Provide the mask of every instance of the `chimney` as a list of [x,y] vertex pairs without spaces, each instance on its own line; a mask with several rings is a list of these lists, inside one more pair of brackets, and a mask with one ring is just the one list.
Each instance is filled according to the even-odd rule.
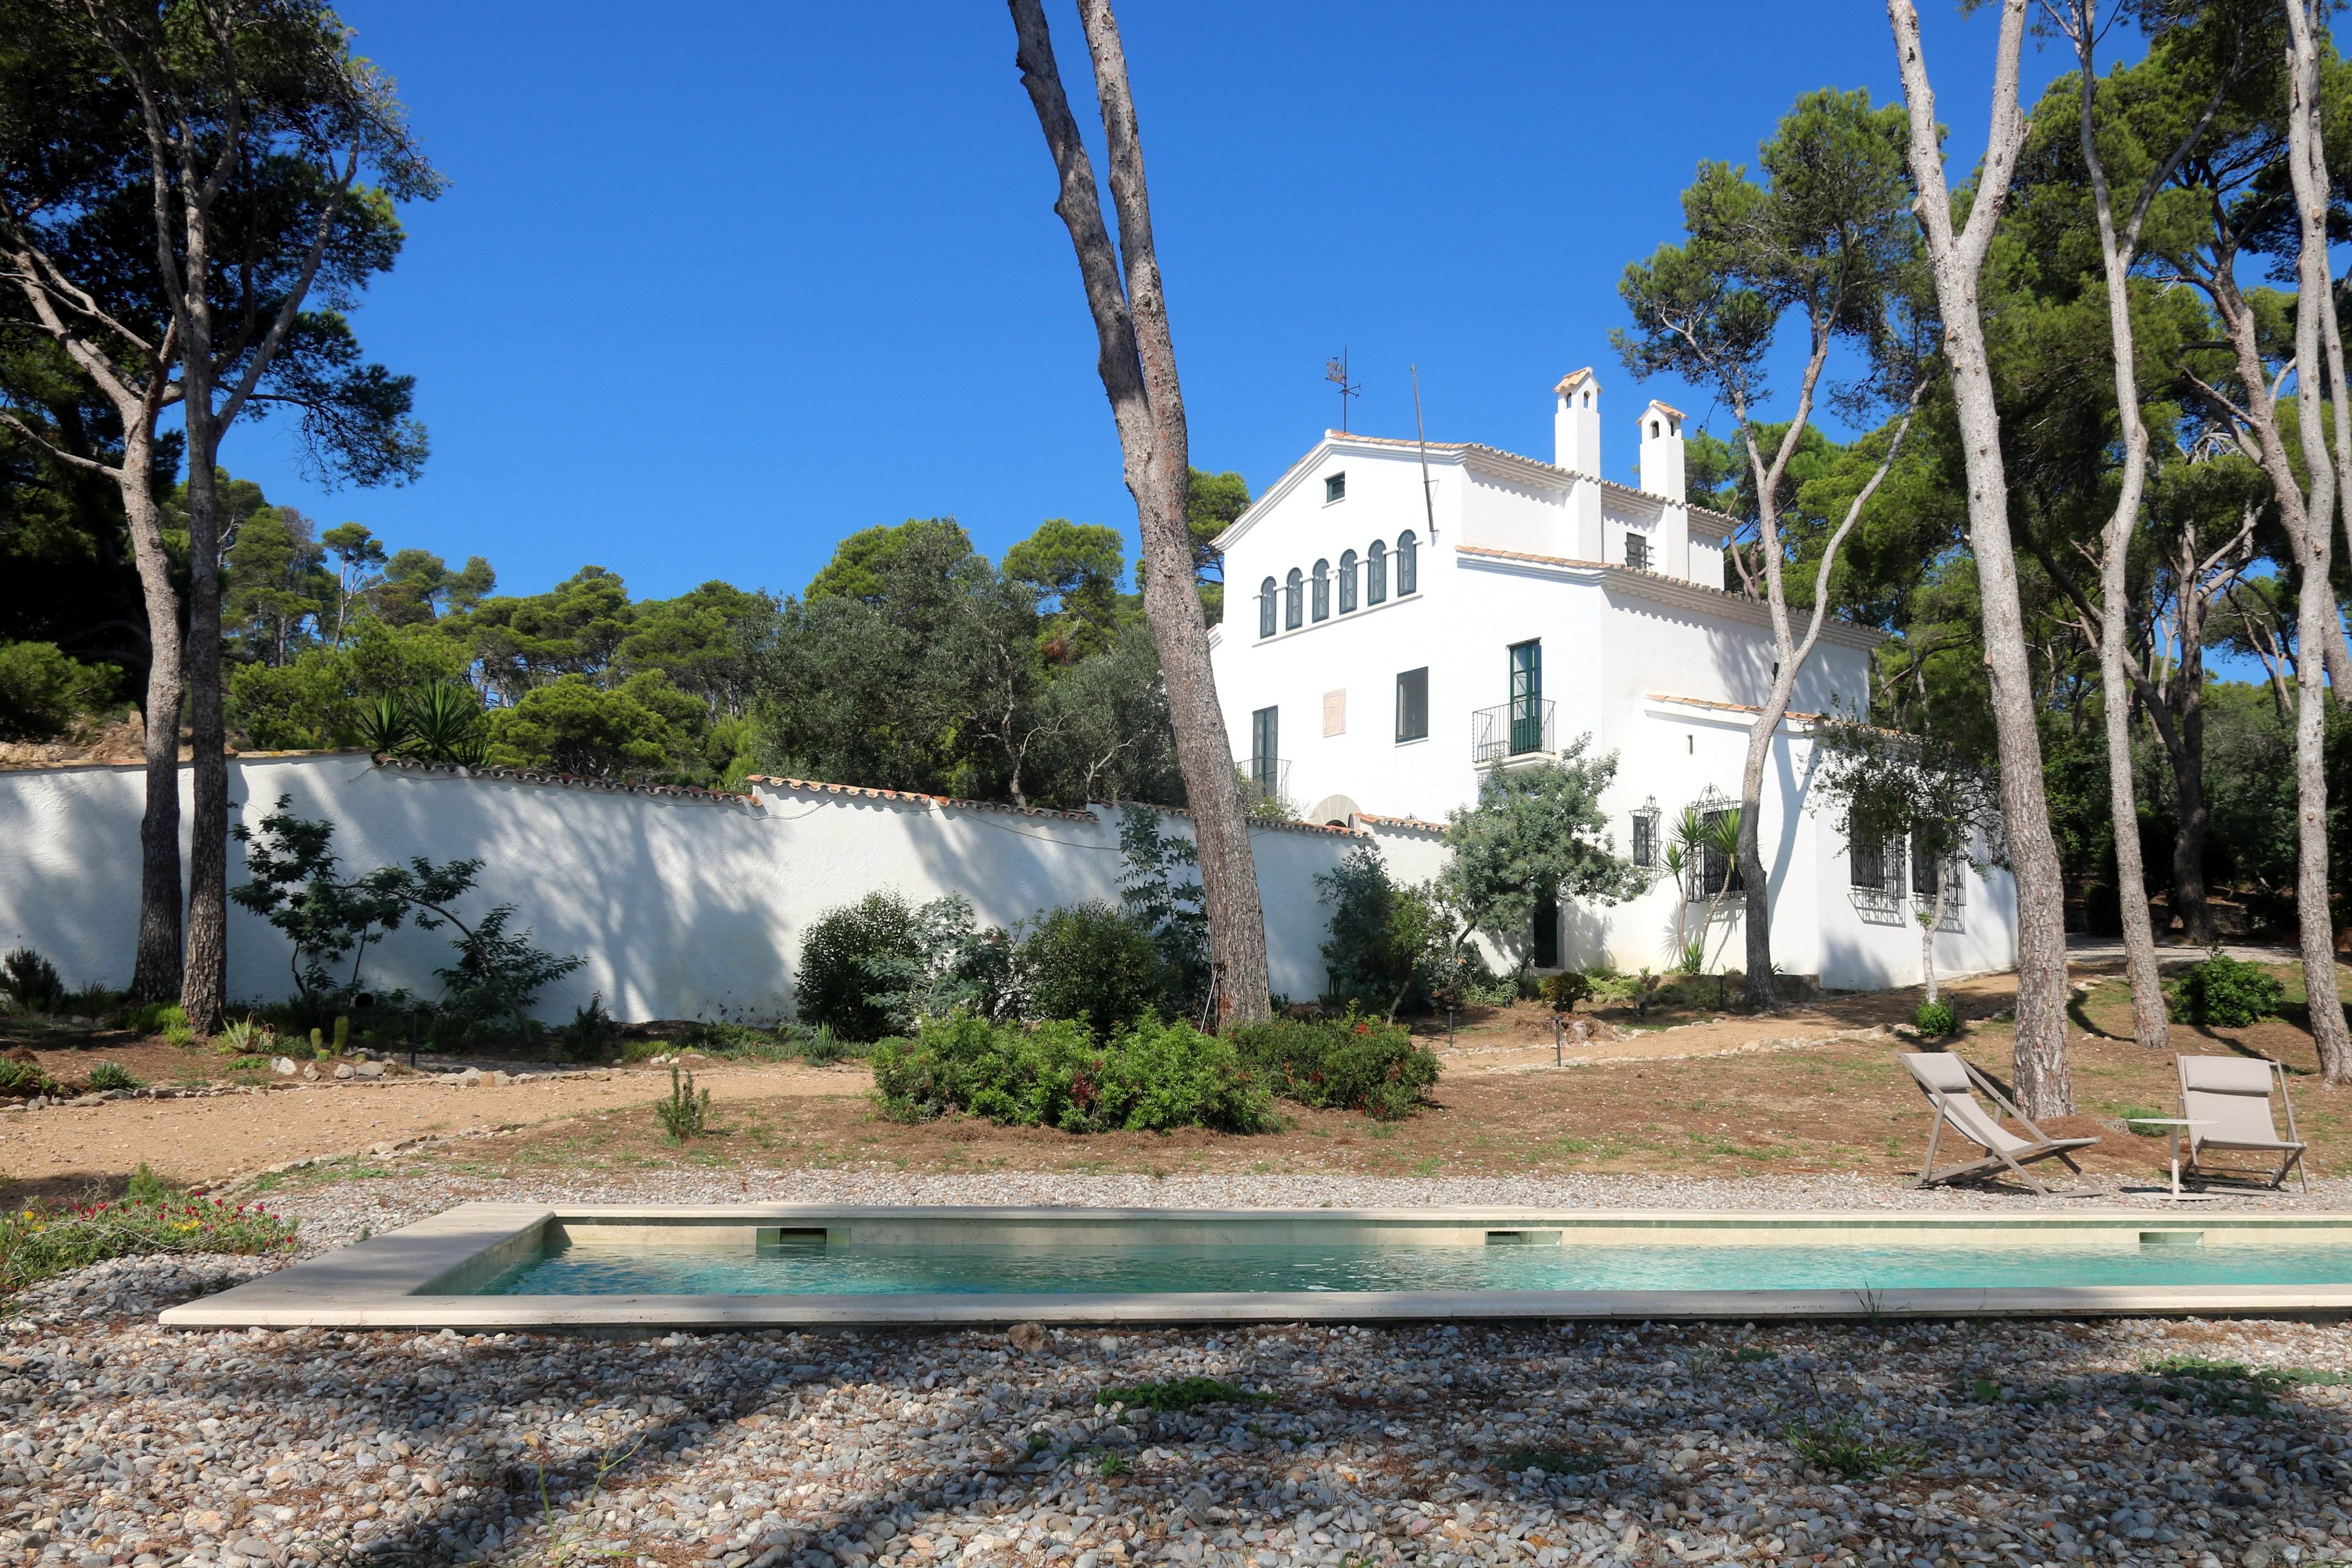
[[1556,467],[1574,472],[1596,476],[1600,475],[1600,432],[1597,405],[1598,384],[1590,366],[1571,373],[1555,387],[1557,397],[1555,418]]
[[1640,416],[1640,489],[1678,502],[1685,500],[1685,440],[1682,432],[1684,414],[1654,399]]

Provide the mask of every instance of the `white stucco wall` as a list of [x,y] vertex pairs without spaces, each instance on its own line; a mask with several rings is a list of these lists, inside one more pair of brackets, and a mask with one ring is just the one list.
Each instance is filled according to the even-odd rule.
[[[751,801],[661,795],[376,765],[359,753],[232,760],[233,820],[258,821],[284,794],[299,816],[332,819],[342,865],[356,869],[412,858],[480,858],[486,865],[461,913],[511,901],[543,949],[589,961],[543,994],[541,1016],[561,1019],[597,991],[622,1018],[784,1016],[790,1010],[793,966],[806,925],[827,910],[882,889],[921,901],[958,890],[987,922],[1007,926],[1053,906],[1119,897],[1118,813],[1033,814],[928,800],[761,784]],[[29,943],[56,963],[68,984],[127,983],[135,931],[143,771],[129,764],[0,772],[0,949]],[[1267,827],[1252,835],[1266,920],[1273,990],[1303,1001],[1322,993],[1328,915],[1312,881],[1354,846],[1372,842],[1408,881],[1433,875],[1443,853],[1431,836],[1405,831],[1330,832]],[[232,909],[229,990],[236,998],[277,998],[292,991],[289,944],[257,917]],[[437,994],[433,969],[450,961],[446,933],[404,930],[368,952],[364,984]],[[1189,837],[1190,818],[1170,813],[1170,830]]]

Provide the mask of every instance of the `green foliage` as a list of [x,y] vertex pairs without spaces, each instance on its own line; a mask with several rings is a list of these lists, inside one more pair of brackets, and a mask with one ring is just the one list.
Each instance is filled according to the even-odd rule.
[[886,1040],[872,1053],[877,1100],[885,1117],[912,1122],[952,1112],[978,1116],[1002,1124],[1048,1127],[1069,1132],[1167,1131],[1192,1125],[1243,1134],[1271,1130],[1275,1123],[1271,1099],[1233,1044],[1182,1025],[1147,1018],[1098,1041],[1078,1024],[1060,1020],[1025,1026],[961,1016],[926,1022],[914,1037]]
[[1106,1405],[1121,1405],[1128,1408],[1181,1414],[1215,1404],[1248,1405],[1274,1402],[1274,1394],[1250,1390],[1228,1382],[1194,1375],[1133,1385],[1107,1387],[1098,1393],[1096,1403]]
[[93,1067],[87,1077],[88,1087],[94,1092],[136,1089],[144,1087],[144,1083],[119,1063],[105,1060]]
[[32,1013],[49,1013],[57,1010],[66,995],[66,989],[58,972],[47,959],[30,947],[19,947],[0,957],[0,994],[5,995],[13,1008]]
[[1328,937],[1321,948],[1335,1003],[1376,1008],[1391,1022],[1409,1001],[1425,1001],[1453,931],[1433,888],[1395,883],[1380,851],[1367,845],[1352,848],[1330,873],[1318,873],[1314,879],[1322,901],[1332,908]]
[[1350,1015],[1343,1019],[1315,1023],[1280,1019],[1238,1026],[1228,1036],[1244,1060],[1277,1095],[1314,1108],[1358,1110],[1378,1121],[1396,1121],[1411,1115],[1421,1103],[1423,1093],[1438,1080],[1440,1066],[1433,1052],[1414,1043],[1405,1030]]
[[671,1143],[681,1146],[686,1142],[707,1132],[711,1097],[708,1087],[697,1093],[690,1072],[682,1076],[679,1068],[671,1068],[671,1094],[655,1104],[656,1115]]
[[0,642],[0,741],[46,741],[68,735],[81,719],[108,705],[110,695],[121,677],[113,667],[79,662],[49,642]]
[[1802,1418],[1790,1422],[1782,1434],[1803,1464],[1850,1481],[1909,1468],[1920,1462],[1922,1454],[1915,1445],[1867,1439],[1849,1419],[1838,1416],[1819,1426]]
[[575,1008],[573,1019],[561,1029],[560,1035],[567,1056],[576,1060],[593,1060],[609,1054],[619,1042],[619,1026],[605,1007],[600,991],[593,991],[588,1004]]
[[527,1012],[548,984],[583,966],[586,960],[575,955],[554,956],[531,946],[531,930],[510,935],[506,929],[517,907],[504,904],[494,907],[469,930],[458,926],[456,963],[434,971],[446,988],[438,1008],[445,1016],[473,1025],[504,1017],[520,1032],[529,1030]]
[[1958,1017],[1954,1008],[1948,1003],[1939,1000],[1933,1002],[1922,1002],[1913,1012],[1911,1021],[1914,1027],[1921,1036],[1930,1038],[1941,1038],[1956,1033],[1958,1028]]
[[2278,1014],[2285,999],[2282,984],[2260,964],[2236,960],[2218,951],[2183,973],[2169,988],[2172,1005],[2186,1020],[2204,1026],[2245,1027]]
[[1160,945],[1150,932],[1120,909],[1097,901],[1054,910],[1037,920],[1021,938],[1013,956],[1028,1017],[1075,1020],[1105,1037],[1172,1001],[1177,986],[1164,965]]
[[1186,1016],[1196,1016],[1204,1003],[1210,974],[1208,931],[1204,894],[1198,877],[1198,847],[1189,837],[1166,832],[1164,814],[1148,807],[1123,806],[1120,818],[1122,904],[1130,921],[1152,936],[1173,993],[1173,1006]]
[[1481,776],[1476,805],[1450,811],[1445,838],[1454,857],[1443,877],[1442,899],[1455,913],[1454,949],[1476,928],[1516,941],[1527,931],[1538,904],[1547,898],[1612,904],[1640,892],[1647,882],[1643,873],[1615,855],[1601,798],[1614,776],[1616,756],[1587,757],[1591,737],[1584,735],[1564,750],[1558,763],[1488,770]]
[[1556,1013],[1572,1013],[1579,1003],[1594,996],[1594,984],[1585,973],[1575,971],[1563,971],[1542,981],[1541,993],[1544,1002]]
[[583,675],[571,674],[526,692],[519,701],[492,714],[488,758],[492,764],[590,777],[652,778],[691,783],[709,771],[699,751],[709,727],[709,710],[699,701],[676,689],[658,673],[646,670],[612,687],[597,685]]
[[123,1027],[142,1035],[169,1035],[175,1031],[185,1033],[189,1026],[185,1011],[180,1004],[157,1002],[143,1005],[131,1012],[124,1020]]
[[61,1086],[36,1063],[9,1057],[0,1057],[0,1094],[14,1099],[26,1099],[61,1092]]
[[253,1256],[288,1250],[295,1243],[296,1223],[249,1206],[230,1207],[218,1200],[186,1199],[163,1191],[150,1171],[132,1194],[119,1202],[26,1208],[0,1216],[0,1296],[16,1293],[40,1280],[115,1257],[214,1253]]
[[961,1007],[992,1018],[1012,1006],[1013,956],[1008,933],[977,926],[969,900],[953,894],[917,908],[894,892],[877,892],[853,905],[834,909],[812,922],[803,937],[794,988],[799,1019],[852,1042],[866,1043]]

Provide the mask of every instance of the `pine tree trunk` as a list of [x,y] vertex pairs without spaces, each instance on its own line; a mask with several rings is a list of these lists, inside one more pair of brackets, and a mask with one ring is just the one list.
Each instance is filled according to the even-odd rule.
[[[2338,498],[2335,458],[2327,447],[2317,368],[2323,362],[2322,331],[2330,289],[2327,224],[2331,185],[2321,162],[2317,24],[2300,0],[2289,0],[2289,169],[2301,229],[2295,329],[2299,422],[2309,489],[2306,524],[2294,546],[2301,573],[2297,608],[2299,648],[2325,647],[2326,626],[2341,623],[2331,584],[2333,515]],[[2352,1085],[2352,1038],[2348,1038],[2337,979],[2331,910],[2325,755],[2326,693],[2319,664],[2306,654],[2300,662],[2296,726],[2296,773],[2298,802],[2298,923],[2310,1026],[2326,1084]]]
[[2025,134],[2017,88],[2027,0],[2003,0],[1994,100],[1988,146],[1965,232],[1955,235],[1933,97],[1921,47],[1915,0],[1889,0],[1888,5],[1909,112],[1910,162],[1921,191],[1917,209],[1927,237],[1964,461],[1971,543],[1979,574],[1984,645],[1997,735],[2005,830],[2018,896],[2018,981],[2013,1066],[2017,1103],[2030,1117],[2069,1115],[2074,1105],[2066,1054],[2067,967],[2062,875],[2048,815],[2032,670],[2024,632],[1998,414],[1983,332],[1979,290],[1983,265]]
[[1098,367],[1120,439],[1127,483],[1137,503],[1145,571],[1144,608],[1160,656],[1178,757],[1194,826],[1221,1017],[1234,1022],[1263,1019],[1271,1011],[1264,921],[1246,814],[1211,668],[1205,619],[1192,581],[1191,542],[1184,514],[1190,448],[1157,260],[1132,98],[1116,21],[1106,0],[1082,0],[1080,8],[1107,138],[1109,183],[1120,222],[1116,247],[1105,226],[1094,172],[1060,78],[1041,0],[1007,0],[1018,39],[1016,60],[1060,177],[1055,209],[1070,233],[1098,340]]
[[205,1037],[219,1032],[226,1005],[226,939],[227,779],[221,658],[218,503],[213,458],[217,447],[217,426],[196,413],[196,377],[191,374],[188,435],[189,560],[189,632],[185,657],[193,769],[190,833],[188,920],[181,994],[191,1029]]
[[2129,291],[2130,251],[2137,248],[2137,222],[2128,240],[2117,233],[2112,196],[2094,132],[2093,109],[2096,86],[2092,52],[2097,34],[2095,6],[2086,2],[2072,14],[2080,73],[2078,139],[2092,184],[2107,297],[2112,371],[2123,449],[2118,494],[2102,534],[2101,595],[2096,630],[2110,793],[2110,815],[2117,860],[2120,916],[2137,1043],[2154,1050],[2168,1047],[2168,1021],[2155,958],[2129,722],[2134,687],[2128,664],[2128,558],[2145,490],[2149,440],[2140,409]]
[[173,583],[148,471],[152,451],[145,428],[133,426],[117,477],[144,602],[151,654],[143,717],[145,804],[141,825],[141,904],[130,993],[136,1002],[177,1000],[182,989],[182,883],[179,741],[183,691],[183,638],[179,596]]
[[2200,947],[2210,947],[2215,940],[2215,925],[2202,861],[2210,834],[2210,812],[2203,786],[2204,735],[2201,693],[2204,676],[2200,646],[2184,641],[2181,667],[2176,676],[2184,695],[2174,718],[2175,743],[2168,749],[2173,771],[2177,809],[2171,873],[2174,911],[2182,922],[2185,940]]

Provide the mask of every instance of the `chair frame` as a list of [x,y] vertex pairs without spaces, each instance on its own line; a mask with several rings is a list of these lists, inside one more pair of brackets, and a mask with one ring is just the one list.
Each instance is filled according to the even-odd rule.
[[[2291,1171],[2297,1175],[2303,1194],[2310,1192],[2308,1170],[2304,1161],[2308,1146],[2299,1138],[2292,1099],[2283,1064],[2263,1058],[2276,1094],[2285,1109],[2286,1132],[2284,1142],[2296,1146],[2281,1152],[2223,1147],[2213,1152],[2252,1154],[2283,1153],[2278,1169],[2265,1181],[2259,1172],[2199,1165],[2199,1142],[2191,1127],[2177,1126],[2172,1129],[2173,1153],[2184,1180],[2208,1185],[2217,1181],[2231,1186],[2265,1185],[2271,1191],[2283,1191],[2284,1179]],[[2185,1054],[2175,1054],[2179,1116],[2185,1121],[2188,1118]],[[2187,1144],[2185,1159],[2180,1146]]]
[[[2018,1123],[2032,1140],[2032,1146],[2015,1152],[1989,1148],[1986,1156],[1937,1171],[1935,1164],[1941,1131],[1948,1121],[1945,1101],[1949,1091],[1933,1089],[1913,1074],[1914,1080],[1933,1109],[1930,1140],[1916,1189],[1975,1179],[2004,1168],[2042,1196],[2089,1195],[2082,1193],[2054,1191],[2024,1169],[2023,1163],[2055,1157],[2078,1177],[2084,1173],[2073,1156],[2076,1151],[2095,1145],[2099,1139],[2053,1139],[2021,1110],[1986,1075],[1955,1052],[1943,1053],[1960,1064],[1970,1084],[1996,1107],[1995,1122],[2003,1113]],[[1976,1141],[1955,1126],[1956,1135],[1972,1143]]]

